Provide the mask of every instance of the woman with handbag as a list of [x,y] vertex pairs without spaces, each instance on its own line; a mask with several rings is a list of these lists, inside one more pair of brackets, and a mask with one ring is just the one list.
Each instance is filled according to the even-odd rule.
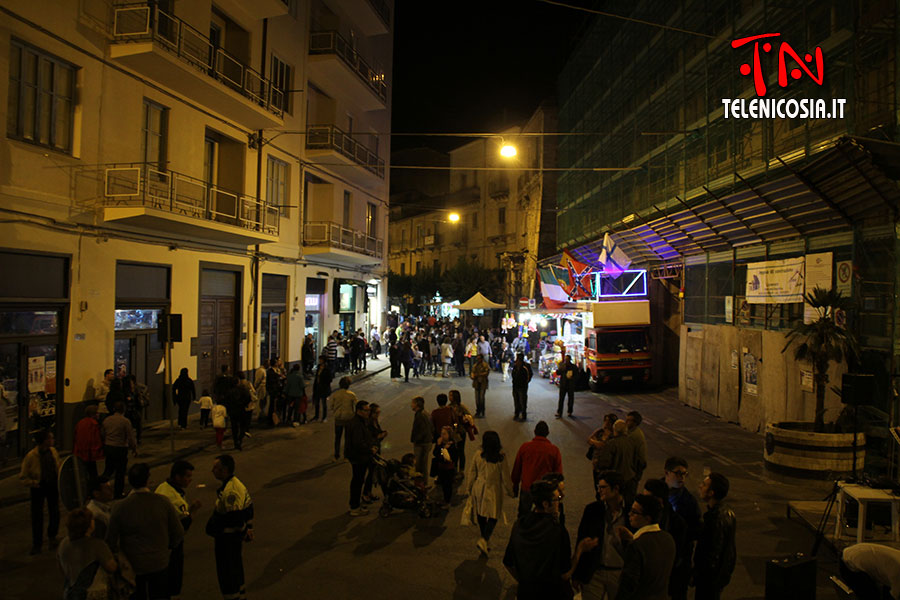
[[499,436],[496,431],[486,431],[482,437],[482,448],[474,457],[467,475],[466,490],[469,497],[465,508],[472,514],[468,517],[477,521],[481,533],[476,545],[485,557],[489,551],[489,539],[502,513],[504,495],[513,498],[513,491],[509,464],[503,451]]

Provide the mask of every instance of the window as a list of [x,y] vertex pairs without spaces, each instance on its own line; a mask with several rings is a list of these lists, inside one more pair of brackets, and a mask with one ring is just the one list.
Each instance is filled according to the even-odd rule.
[[366,235],[369,237],[377,237],[377,206],[372,203],[367,203],[366,224]]
[[498,210],[498,224],[501,225],[505,225],[506,219],[506,208],[501,206]]
[[167,129],[168,109],[145,98],[143,102],[143,112],[141,142],[141,152],[142,162],[155,166],[158,170],[165,171],[167,161]]
[[472,230],[477,230],[478,228],[478,213],[472,213],[471,216],[470,221],[472,225]]
[[9,83],[7,129],[8,136],[70,153],[71,147],[74,109],[75,67],[53,56],[13,40],[11,46],[9,64],[10,78]]
[[350,228],[351,218],[351,201],[352,197],[350,192],[345,190],[343,194],[343,221],[342,223],[344,228]]
[[271,83],[284,94],[282,107],[285,113],[292,114],[292,100],[293,94],[289,91],[293,89],[293,67],[282,61],[274,55],[271,58]]
[[432,268],[435,275],[440,275],[441,270],[440,267],[440,262],[438,259],[434,259],[433,262]]
[[421,261],[416,261],[416,267],[415,272],[416,274],[420,272],[421,270]]
[[271,156],[268,156],[266,188],[266,198],[268,205],[279,208],[279,214],[284,217],[288,217],[288,183],[289,165],[285,162]]
[[406,275],[406,265],[405,263],[401,263],[401,267],[400,274],[402,275]]
[[424,245],[424,230],[423,226],[419,225],[417,226],[416,247]]

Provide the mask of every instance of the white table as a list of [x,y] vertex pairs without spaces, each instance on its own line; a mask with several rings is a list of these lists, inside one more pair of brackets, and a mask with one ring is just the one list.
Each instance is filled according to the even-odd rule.
[[841,538],[844,516],[843,512],[845,495],[855,499],[858,503],[857,543],[863,542],[866,522],[867,505],[871,502],[887,502],[891,503],[892,527],[892,537],[894,541],[900,541],[900,496],[895,496],[889,490],[876,489],[865,486],[843,482],[838,482],[838,494],[836,500],[838,509],[835,532],[835,541]]

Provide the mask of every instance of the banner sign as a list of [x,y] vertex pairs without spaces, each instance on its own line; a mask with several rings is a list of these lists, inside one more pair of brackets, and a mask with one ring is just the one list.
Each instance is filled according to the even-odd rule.
[[746,301],[751,304],[765,304],[798,303],[803,302],[804,284],[804,265],[806,260],[802,257],[782,260],[748,263],[746,283]]

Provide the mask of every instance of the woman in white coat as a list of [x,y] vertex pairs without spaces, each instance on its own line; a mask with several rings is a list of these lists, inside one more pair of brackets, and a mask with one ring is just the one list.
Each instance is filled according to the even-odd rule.
[[488,555],[488,541],[502,513],[504,493],[512,499],[513,493],[509,464],[503,452],[499,436],[496,431],[486,431],[482,436],[482,448],[474,456],[468,471],[466,487],[471,507],[480,529],[480,537],[476,545],[483,554]]

